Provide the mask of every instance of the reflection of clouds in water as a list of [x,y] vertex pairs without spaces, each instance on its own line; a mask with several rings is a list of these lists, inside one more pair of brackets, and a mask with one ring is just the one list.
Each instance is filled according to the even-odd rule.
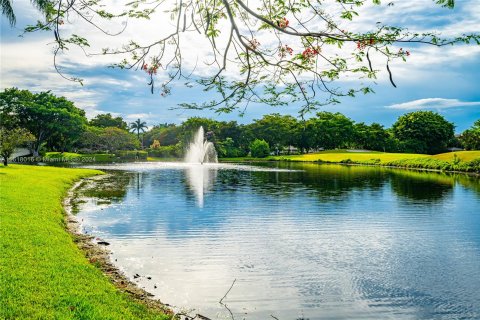
[[217,170],[215,167],[198,164],[199,165],[191,165],[186,168],[186,173],[188,186],[195,195],[197,202],[198,207],[202,208],[204,204],[204,197],[207,192],[212,189],[216,179],[217,175]]
[[[169,303],[179,306],[197,308],[197,312],[219,319],[228,317],[225,309],[218,305],[218,301],[227,291],[233,280],[238,279],[226,301],[238,319],[268,319],[272,313],[280,319],[297,319],[301,315],[311,320],[324,319],[388,319],[395,313],[395,319],[425,319],[478,318],[480,310],[478,305],[479,269],[479,222],[475,209],[479,202],[478,194],[459,186],[451,193],[451,186],[438,180],[439,175],[423,174],[408,175],[387,169],[328,166],[317,166],[301,172],[283,173],[261,168],[241,171],[233,170],[233,165],[213,164],[198,165],[176,164],[152,164],[153,170],[143,175],[141,192],[137,194],[136,183],[131,183],[126,198],[120,203],[111,205],[96,214],[89,211],[86,224],[96,226],[95,235],[100,235],[110,242],[115,258],[127,275],[140,274],[139,284]],[[428,190],[429,198],[405,197],[395,189],[405,178],[408,191],[413,179],[424,181],[427,177],[430,182],[419,184]],[[150,164],[127,165],[136,172],[145,170]],[[446,190],[439,198],[434,189]],[[422,192],[422,188],[414,187],[411,192]]]

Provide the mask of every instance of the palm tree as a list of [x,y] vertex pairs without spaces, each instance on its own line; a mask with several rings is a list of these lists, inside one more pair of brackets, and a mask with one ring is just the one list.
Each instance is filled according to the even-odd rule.
[[138,133],[137,134],[137,136],[141,143],[143,149],[143,142],[140,138],[140,132],[144,133],[146,128],[147,130],[147,127],[146,122],[142,122],[139,118],[135,121],[130,123],[130,128],[129,126],[130,131]]
[[[12,5],[12,0],[0,0],[0,7],[3,15],[7,18],[9,22],[12,27],[14,26],[16,22],[16,18]],[[49,0],[31,0],[32,5],[36,7],[42,14],[46,14],[48,10],[48,8],[52,6],[52,2]]]

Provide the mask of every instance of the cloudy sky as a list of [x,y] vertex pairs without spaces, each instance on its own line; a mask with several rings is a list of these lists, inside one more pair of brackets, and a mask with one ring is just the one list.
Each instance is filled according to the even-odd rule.
[[[205,116],[223,120],[236,120],[241,123],[247,123],[263,114],[275,112],[286,114],[298,115],[298,105],[276,108],[260,105],[249,105],[243,118],[236,113],[217,115],[209,111],[197,111],[174,109],[180,102],[200,102],[210,99],[203,91],[174,85],[172,95],[162,98],[158,91],[151,95],[144,72],[138,71],[125,71],[106,68],[113,61],[102,57],[86,57],[80,52],[73,50],[60,57],[60,64],[67,73],[84,79],[84,86],[63,79],[54,71],[51,32],[27,34],[20,38],[24,25],[33,24],[40,17],[29,1],[17,0],[14,4],[18,23],[12,29],[2,16],[1,24],[1,73],[0,84],[1,90],[12,86],[33,91],[51,90],[54,94],[66,96],[86,111],[88,117],[107,112],[121,115],[129,121],[141,118],[150,125],[167,122],[179,123],[191,116]],[[460,132],[469,127],[475,120],[480,118],[480,45],[439,48],[428,46],[406,48],[413,52],[407,63],[399,62],[391,66],[398,88],[393,88],[388,82],[386,75],[382,74],[374,87],[376,94],[342,99],[340,105],[325,107],[321,110],[342,112],[357,122],[379,122],[389,127],[400,114],[416,110],[435,110],[457,125],[456,131]],[[395,2],[393,7],[384,6],[380,9],[366,7],[362,15],[354,21],[355,28],[367,30],[378,21],[407,27],[411,30],[433,30],[451,36],[480,30],[480,7],[478,0],[456,0],[456,9],[448,10],[436,6],[432,0],[404,0]],[[72,25],[65,25],[66,33],[87,33],[91,42],[99,47],[110,46],[119,46],[129,37],[153,38],[172,26],[167,20],[159,16],[145,25],[129,21],[127,31],[119,38],[107,38],[74,20]],[[192,39],[192,61],[202,59],[198,50],[203,44],[199,39]],[[122,26],[118,24],[104,26],[113,32]]]

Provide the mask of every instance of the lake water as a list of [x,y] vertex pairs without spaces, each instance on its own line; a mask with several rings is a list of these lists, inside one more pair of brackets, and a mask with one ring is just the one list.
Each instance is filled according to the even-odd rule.
[[[111,243],[112,260],[133,280],[167,304],[215,319],[230,319],[230,310],[236,319],[461,319],[480,319],[480,181],[474,177],[370,167],[305,164],[267,164],[259,166],[213,165],[206,166],[161,163],[96,166],[114,174],[98,184],[99,190],[84,193],[90,197],[78,208],[84,231]],[[228,308],[218,302],[230,289],[223,302]]]

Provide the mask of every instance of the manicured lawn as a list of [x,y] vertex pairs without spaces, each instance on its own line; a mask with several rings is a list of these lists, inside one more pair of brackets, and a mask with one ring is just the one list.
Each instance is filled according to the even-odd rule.
[[98,268],[88,262],[84,255],[75,244],[72,237],[66,230],[61,202],[67,191],[74,181],[81,177],[96,175],[102,172],[91,170],[15,165],[9,165],[8,167],[0,166],[0,319],[168,319],[172,316],[167,316],[132,300],[125,294],[116,289]]
[[269,161],[273,159],[278,160],[307,161],[341,162],[349,159],[353,162],[359,162],[377,159],[382,163],[399,160],[408,159],[430,158],[445,161],[453,161],[456,155],[460,161],[471,161],[480,158],[480,151],[461,151],[444,153],[430,156],[431,155],[419,154],[396,153],[370,152],[348,152],[345,150],[332,150],[330,151],[325,151],[316,153],[300,155],[282,156],[268,157]]
[[367,161],[371,160],[378,159],[382,162],[395,161],[393,160],[406,159],[428,157],[428,155],[415,154],[397,153],[368,152],[348,152],[345,150],[336,150],[332,151],[326,151],[317,153],[300,155],[270,157],[277,160],[306,161],[340,162],[344,161],[349,159],[354,162],[358,162]]
[[85,162],[81,160],[84,159],[88,162],[93,162],[92,159],[94,159],[94,162],[112,162],[116,159],[114,154],[82,154],[66,152],[61,153],[59,152],[47,152],[45,157],[49,159],[64,159],[68,161],[74,162],[76,161],[81,162]]
[[480,173],[480,151],[464,151],[447,153],[431,156],[432,155],[398,153],[368,152],[349,152],[346,150],[333,150],[310,154],[296,155],[271,156],[261,159],[248,157],[221,159],[222,162],[238,162],[261,161],[289,161],[312,162],[340,163],[359,164],[378,165],[420,169],[429,169],[447,171],[454,171],[473,172]]
[[450,161],[454,160],[454,155],[455,155],[462,161],[470,161],[475,159],[480,158],[480,151],[457,151],[455,152],[451,152],[434,155],[432,156],[433,158],[445,161]]

